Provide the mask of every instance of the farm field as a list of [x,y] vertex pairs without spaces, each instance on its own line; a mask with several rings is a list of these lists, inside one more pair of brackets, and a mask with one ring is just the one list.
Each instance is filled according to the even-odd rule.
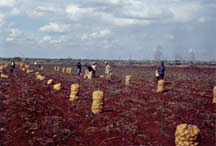
[[[101,146],[175,146],[175,130],[177,125],[183,123],[197,125],[201,131],[198,140],[201,146],[214,146],[216,143],[216,104],[212,104],[213,95],[212,90],[216,83],[216,68],[210,67],[189,67],[167,66],[165,78],[165,92],[161,93],[156,93],[156,85],[154,77],[154,73],[156,66],[139,66],[126,64],[122,65],[113,65],[113,79],[109,82],[102,78],[98,78],[90,80],[85,80],[80,76],[76,75],[75,65],[71,74],[64,74],[53,70],[53,64],[44,66],[44,70],[38,71],[47,78],[43,81],[37,80],[35,76],[35,72],[28,74],[17,68],[14,73],[9,73],[9,68],[6,68],[5,73],[10,76],[7,78],[0,78],[0,146]],[[102,113],[96,115],[91,112],[92,94],[94,90],[102,90],[104,93],[104,109]],[[80,83],[80,90],[79,99],[73,102],[69,101],[70,87],[74,83]],[[47,79],[53,79],[55,83],[62,83],[62,90],[58,91],[54,91],[51,85],[47,85]],[[130,86],[126,87],[124,84],[125,75],[132,75]],[[100,63],[97,75],[103,74],[104,66]]]

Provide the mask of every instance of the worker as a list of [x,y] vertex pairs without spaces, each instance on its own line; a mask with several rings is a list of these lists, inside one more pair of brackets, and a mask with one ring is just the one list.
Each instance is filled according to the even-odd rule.
[[82,67],[82,66],[80,62],[77,62],[77,72],[78,76],[80,76],[82,69],[81,71]]
[[107,80],[110,81],[111,79],[112,72],[110,64],[107,62],[105,62],[106,66],[105,64],[105,75]]
[[92,71],[92,78],[96,78],[96,68],[97,66],[95,61],[91,66],[93,70]]
[[12,60],[10,64],[10,72],[12,73],[14,70],[16,65],[14,60]]
[[164,62],[163,60],[159,66],[158,66],[157,70],[159,74],[159,80],[163,80],[164,78],[166,68],[164,64]]

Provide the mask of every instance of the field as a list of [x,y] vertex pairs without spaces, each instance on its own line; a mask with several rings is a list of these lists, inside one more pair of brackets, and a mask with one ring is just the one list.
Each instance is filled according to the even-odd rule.
[[[46,81],[41,81],[37,80],[34,73],[27,74],[17,68],[14,73],[9,73],[8,67],[5,72],[10,78],[0,78],[0,146],[101,146],[175,146],[175,129],[178,124],[184,123],[197,125],[200,129],[200,134],[198,140],[201,146],[214,146],[216,143],[216,104],[212,104],[212,90],[216,82],[216,68],[211,67],[187,66],[167,66],[165,78],[165,92],[161,93],[156,93],[156,85],[154,75],[155,65],[112,64],[113,72],[113,79],[109,82],[102,78],[98,78],[90,80],[86,80],[76,75],[75,65],[72,74],[65,74],[53,70],[53,64],[45,65],[44,70],[39,72],[46,77]],[[96,115],[91,112],[92,96],[92,92],[97,89],[104,91],[104,111]],[[81,85],[79,100],[73,102],[69,102],[70,86],[73,82]],[[62,83],[63,89],[60,91],[53,91],[52,86],[46,85],[47,79],[52,79],[57,83]],[[129,87],[124,86],[124,79],[127,74],[132,75],[131,83]],[[99,63],[97,75],[103,74],[104,64]]]

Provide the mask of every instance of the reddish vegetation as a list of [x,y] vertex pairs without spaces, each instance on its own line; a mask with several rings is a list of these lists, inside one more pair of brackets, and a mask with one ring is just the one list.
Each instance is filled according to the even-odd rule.
[[[166,92],[159,94],[155,92],[156,85],[153,78],[154,72],[154,68],[150,67],[137,67],[128,65],[124,67],[114,67],[114,79],[109,83],[103,79],[85,80],[75,75],[68,75],[59,73],[52,70],[46,69],[40,73],[46,76],[47,80],[42,82],[36,79],[34,74],[27,74],[17,69],[13,74],[9,74],[9,79],[0,79],[0,146],[41,146],[45,145],[56,146],[140,146],[174,146],[174,134],[177,124],[184,123],[197,125],[201,131],[199,139],[201,146],[212,146],[215,144],[216,110],[216,105],[212,105],[212,89],[216,82],[216,69],[206,68],[186,68],[168,67],[166,77]],[[104,112],[98,115],[93,115],[91,112],[92,91],[97,89],[104,90]],[[73,102],[69,102],[70,83],[78,83],[81,85],[80,100]],[[51,77],[55,81],[63,84],[63,89],[57,92],[52,90],[51,86],[46,85],[46,81]],[[132,81],[130,87],[124,87],[124,76],[127,74],[132,74]]]

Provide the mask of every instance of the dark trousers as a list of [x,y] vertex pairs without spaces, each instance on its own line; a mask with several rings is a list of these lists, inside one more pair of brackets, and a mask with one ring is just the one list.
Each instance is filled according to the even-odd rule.
[[163,80],[164,78],[164,74],[159,74],[159,80]]
[[15,67],[10,67],[10,72],[12,73],[14,71]]
[[95,78],[96,78],[96,71],[93,70],[92,73],[92,77]]
[[77,68],[77,74],[80,75],[81,73],[81,69],[79,68]]

